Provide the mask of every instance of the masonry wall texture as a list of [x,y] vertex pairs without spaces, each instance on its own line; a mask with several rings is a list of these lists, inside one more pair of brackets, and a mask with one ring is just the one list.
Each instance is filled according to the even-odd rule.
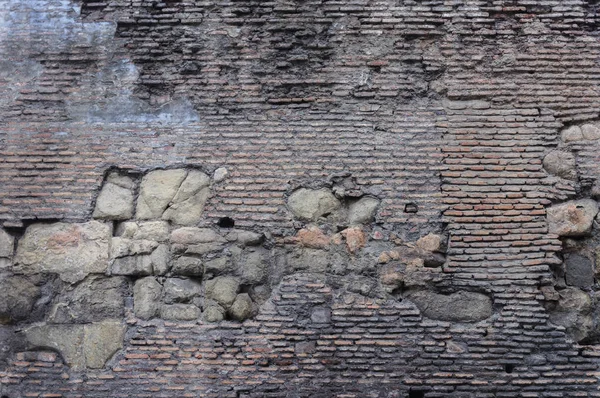
[[597,218],[600,195],[600,3],[580,0],[272,0],[111,0],[6,0],[0,2],[0,391],[3,397],[527,397],[600,397],[600,222]]

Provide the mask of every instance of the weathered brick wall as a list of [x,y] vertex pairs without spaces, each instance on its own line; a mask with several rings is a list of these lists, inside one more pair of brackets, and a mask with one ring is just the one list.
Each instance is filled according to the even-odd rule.
[[[264,234],[269,258],[269,295],[248,321],[204,321],[142,320],[134,310],[132,287],[141,275],[127,275],[121,319],[127,326],[123,346],[102,369],[74,369],[64,356],[10,337],[37,322],[52,322],[49,307],[71,288],[53,274],[28,276],[42,291],[30,319],[7,320],[0,305],[0,333],[12,352],[0,372],[0,391],[7,396],[148,396],[531,397],[599,397],[600,317],[597,276],[598,227],[592,224],[576,233],[549,228],[546,208],[560,201],[600,197],[597,137],[566,138],[570,126],[583,129],[599,120],[600,80],[597,3],[578,0],[269,1],[129,1],[16,0],[0,2],[0,219],[18,248],[33,221],[89,222],[109,169],[137,177],[155,168],[194,167],[212,176],[217,168],[227,168],[227,178],[213,186],[198,227],[214,228],[220,217],[232,217],[236,227]],[[316,245],[298,237],[311,227],[289,210],[288,198],[298,187],[335,189],[340,186],[381,200],[374,219],[360,226],[366,241],[358,250],[345,250],[347,224],[330,218],[312,220],[327,238],[317,253],[339,259],[320,269],[282,266],[277,255]],[[422,306],[414,291],[448,295],[471,291],[493,300],[493,314],[481,320],[445,320]],[[412,243],[430,233],[449,237],[443,266],[420,269],[411,281]],[[569,253],[582,253],[590,259],[591,281],[570,282]],[[0,278],[22,277],[19,261],[0,251]],[[559,151],[565,170],[548,165],[552,151]],[[396,289],[385,289],[390,278],[405,278]],[[406,212],[413,203],[419,211]]]

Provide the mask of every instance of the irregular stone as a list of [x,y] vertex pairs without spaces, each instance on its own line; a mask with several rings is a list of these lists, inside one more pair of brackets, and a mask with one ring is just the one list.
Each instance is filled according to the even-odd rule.
[[171,234],[171,241],[173,244],[190,245],[205,243],[212,243],[214,242],[225,243],[227,239],[225,239],[210,228],[183,227],[173,231]]
[[225,310],[219,305],[215,303],[215,304],[208,305],[205,309],[203,313],[203,317],[204,321],[209,322],[217,322],[222,321],[225,317]]
[[223,243],[200,243],[202,244],[188,245],[190,246],[176,245],[171,246],[177,251],[182,252],[191,255],[203,255],[209,253],[215,252],[222,251],[224,247]]
[[169,220],[178,225],[191,225],[196,224],[201,220],[205,205],[210,195],[210,188],[204,188],[199,192],[183,202],[173,204],[165,211],[162,218],[165,220]]
[[442,251],[442,237],[439,235],[430,233],[418,239],[416,243],[417,247],[423,250],[434,252],[438,252]]
[[191,170],[188,174],[185,180],[184,180],[172,201],[174,203],[180,203],[185,201],[195,195],[203,189],[209,186],[210,182],[210,178],[204,173],[200,171],[196,170]]
[[440,253],[436,252],[425,251],[421,251],[419,254],[422,259],[425,267],[440,267],[444,264],[446,259],[444,255]]
[[2,298],[0,301],[0,324],[7,324],[14,323],[26,319],[30,316],[32,310],[37,299],[41,294],[40,289],[25,277],[17,276],[0,275],[0,290]]
[[169,238],[169,224],[165,221],[147,221],[145,222],[126,222],[120,223],[116,230],[116,236],[128,239],[143,240],[147,240],[159,242],[166,242]]
[[405,266],[401,264],[390,264],[383,267],[380,272],[380,279],[384,289],[388,293],[393,293],[397,289],[403,286],[405,278]]
[[160,300],[162,289],[162,287],[154,277],[146,277],[136,281],[133,288],[134,294],[134,311],[136,316],[142,319],[149,319],[157,316],[160,308]]
[[184,321],[195,320],[199,318],[201,314],[200,309],[196,306],[192,304],[172,304],[170,305],[162,305],[160,313],[162,319],[171,320],[179,320]]
[[346,243],[347,248],[350,253],[355,253],[359,250],[364,247],[366,242],[366,238],[364,233],[360,227],[352,227],[341,231],[342,236],[344,236]]
[[14,249],[14,237],[12,236],[2,229],[0,229],[0,258],[7,258],[9,259],[13,257]]
[[577,180],[576,159],[572,152],[565,152],[557,150],[553,150],[544,157],[543,164],[544,169],[551,174],[570,180]]
[[124,316],[124,311],[125,303],[124,298],[128,289],[128,283],[126,279],[121,277],[90,276],[73,288],[64,292],[54,300],[48,319],[49,323],[88,323],[95,322],[110,318],[120,318]]
[[106,180],[107,182],[118,186],[124,188],[131,190],[134,190],[137,185],[133,178],[121,174],[117,172],[113,172],[108,175]]
[[580,127],[578,126],[572,126],[564,130],[561,134],[561,139],[566,143],[579,141],[583,140],[583,135]]
[[341,204],[337,198],[332,193],[326,189],[315,190],[302,188],[291,194],[288,200],[288,206],[291,212],[298,218],[310,221],[314,221],[321,217],[326,215],[339,208]]
[[8,361],[15,353],[23,351],[27,348],[27,343],[23,334],[19,332],[18,327],[0,326],[0,372],[8,363]]
[[170,251],[167,245],[161,244],[154,250],[150,256],[154,275],[165,275],[169,271],[170,267],[169,263],[170,257]]
[[166,304],[181,303],[188,303],[196,297],[200,295],[202,291],[200,283],[189,279],[169,278],[165,280],[163,287],[163,300]]
[[233,303],[237,295],[239,288],[239,281],[232,277],[220,276],[206,282],[206,297],[213,300],[227,308]]
[[591,231],[592,225],[594,218],[598,212],[598,204],[593,200],[587,198],[582,200],[571,201],[561,204],[552,206],[547,209],[548,228],[549,232],[562,236],[583,236],[587,234]]
[[330,323],[331,319],[331,310],[330,308],[322,307],[316,307],[312,309],[311,317],[311,321],[314,323]]
[[322,250],[305,248],[300,250],[295,250],[288,254],[287,258],[287,262],[293,271],[309,270],[311,272],[323,273],[327,271],[330,265],[328,252]]
[[137,204],[136,214],[136,218],[141,219],[160,219],[163,213],[176,194],[187,175],[187,171],[183,169],[175,169],[171,170],[157,170],[149,173],[143,177]]
[[58,223],[50,224],[34,224],[28,227],[18,246],[15,261],[21,271],[27,274],[49,272],[58,274],[63,281],[70,283],[74,283],[84,279],[90,273],[106,273],[108,266],[109,246],[111,238],[111,229],[110,225],[94,221],[81,224]]
[[39,348],[48,348],[56,350],[60,353],[66,364],[74,371],[83,371],[87,367],[83,350],[84,334],[84,325],[44,325],[40,326],[34,326],[29,328],[24,331],[30,349]]
[[582,126],[581,127],[581,131],[584,139],[587,140],[595,140],[600,139],[600,130],[597,126],[590,124],[586,124]]
[[250,297],[247,293],[238,294],[229,310],[230,315],[234,320],[242,321],[251,317],[253,312],[253,303]]
[[576,253],[567,253],[565,256],[565,276],[567,285],[578,287],[583,289],[592,287],[594,284],[594,267],[592,261],[586,257]]
[[325,235],[321,229],[316,226],[311,225],[304,229],[299,230],[296,236],[298,243],[306,247],[317,249],[321,249],[325,248],[330,244],[331,238]]
[[125,325],[118,321],[111,321],[107,320],[99,323],[84,325],[83,353],[87,367],[93,369],[99,369],[103,368],[108,360],[119,350],[123,347],[123,341],[126,329]]
[[111,243],[111,259],[128,256],[131,256],[143,254],[151,254],[156,247],[158,246],[158,242],[147,240],[139,240],[127,239],[119,237],[113,237]]
[[553,324],[565,327],[567,332],[574,340],[578,342],[585,339],[593,329],[593,320],[590,314],[592,305],[592,301],[589,295],[582,291],[576,288],[567,288],[559,291],[560,298],[556,307],[549,315],[549,319]]
[[555,290],[554,286],[543,286],[539,288],[543,295],[545,300],[550,301],[558,301],[560,297],[559,293]]
[[228,174],[228,170],[226,168],[222,167],[216,169],[213,175],[213,179],[215,183],[221,182],[222,181],[226,178]]
[[95,209],[92,216],[97,219],[110,220],[123,220],[133,218],[134,200],[134,195],[133,190],[119,186],[110,182],[106,182],[99,193],[96,203]]
[[172,267],[172,273],[175,275],[192,276],[201,277],[204,273],[204,269],[203,264],[201,260],[193,257],[183,256],[175,260]]
[[367,224],[373,221],[378,206],[380,202],[378,199],[371,197],[366,196],[353,203],[349,206],[348,221],[350,225],[363,224]]
[[409,292],[406,297],[417,306],[424,316],[436,320],[458,322],[476,322],[487,318],[492,315],[492,301],[490,297],[480,293],[461,291],[447,295],[438,294],[430,291],[423,290]]
[[263,233],[256,233],[251,231],[241,230],[237,230],[233,231],[237,236],[237,242],[245,246],[257,246],[264,242],[265,237]]
[[205,272],[208,274],[213,274],[217,275],[225,272],[231,268],[229,260],[227,257],[219,257],[205,262]]
[[112,275],[119,275],[142,276],[151,275],[153,271],[153,268],[151,256],[147,255],[142,255],[140,256],[130,256],[117,258],[113,262],[111,270]]
[[266,277],[267,265],[265,260],[264,253],[260,251],[255,251],[246,254],[242,259],[239,264],[240,270],[240,274],[244,283],[251,284],[256,284],[261,282]]

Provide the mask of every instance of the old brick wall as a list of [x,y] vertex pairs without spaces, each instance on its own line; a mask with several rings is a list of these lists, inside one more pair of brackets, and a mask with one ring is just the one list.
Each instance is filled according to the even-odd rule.
[[[566,201],[600,197],[597,134],[572,138],[569,128],[591,131],[600,118],[600,48],[596,2],[577,0],[263,1],[12,0],[0,2],[0,220],[14,247],[0,256],[0,277],[10,281],[26,277],[33,292],[30,318],[5,319],[14,308],[0,309],[0,333],[10,354],[0,368],[0,390],[5,397],[48,396],[380,397],[599,397],[600,317],[596,257],[600,238],[594,220],[577,232],[558,231],[548,222],[547,209]],[[228,234],[217,222],[229,216],[237,228],[264,236],[257,250],[268,256],[268,296],[258,299],[257,284],[244,284],[257,308],[248,320],[197,320],[141,319],[134,309],[134,285],[143,277],[173,279],[173,274],[124,273],[121,312],[89,321],[90,326],[109,318],[127,324],[123,345],[103,367],[74,367],[63,348],[15,338],[36,325],[53,325],[54,310],[81,282],[59,280],[56,270],[24,271],[20,246],[35,225],[88,223],[111,170],[139,181],[151,170],[164,168],[199,169],[215,181],[196,227]],[[290,210],[288,198],[300,188],[330,190],[349,203],[361,196],[380,199],[375,217],[357,228],[366,241],[353,248],[349,237],[356,229],[332,215],[306,221]],[[468,293],[489,297],[492,313],[477,319],[447,319],[418,296],[434,300]],[[430,253],[414,252],[415,242],[431,233],[448,240],[441,264],[422,266]],[[569,253],[587,255],[591,274],[572,282]],[[559,151],[565,170],[550,166],[549,154]],[[210,261],[230,248],[219,247],[199,260]],[[218,168],[225,168],[228,176],[216,183]],[[107,222],[116,237],[120,220]],[[442,311],[453,312],[452,304],[439,304]],[[573,210],[576,224],[587,218]]]

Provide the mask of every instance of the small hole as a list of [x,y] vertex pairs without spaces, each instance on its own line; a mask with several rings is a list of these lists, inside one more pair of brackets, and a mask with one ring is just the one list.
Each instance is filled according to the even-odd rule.
[[408,398],[425,398],[425,392],[420,390],[412,390],[412,388],[409,392]]
[[233,228],[235,224],[235,222],[232,218],[228,217],[221,217],[218,222],[218,226],[222,228]]
[[506,373],[508,374],[513,373],[515,366],[514,364],[505,364],[504,368]]

